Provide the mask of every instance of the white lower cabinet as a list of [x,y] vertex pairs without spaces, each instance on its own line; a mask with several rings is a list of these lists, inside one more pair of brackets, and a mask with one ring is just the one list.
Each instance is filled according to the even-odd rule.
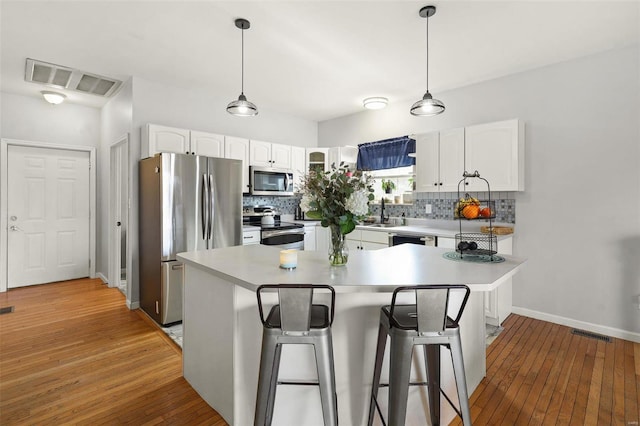
[[327,256],[329,252],[330,238],[330,229],[327,227],[323,227],[318,223],[316,227],[316,250],[327,254]]
[[375,250],[389,246],[389,234],[385,232],[362,230],[357,229],[346,235],[346,243],[349,250]]
[[[495,326],[500,326],[506,318],[512,311],[512,279],[510,278],[496,289],[489,292],[484,292],[484,302],[486,323]],[[512,237],[499,239],[497,253],[511,255],[512,253]]]
[[316,224],[305,224],[304,229],[304,251],[315,251],[317,246],[316,243]]
[[247,228],[243,229],[243,245],[260,244],[260,230],[259,228],[255,229],[245,229]]
[[455,239],[453,238],[442,237],[438,237],[437,241],[437,245],[438,247],[455,249]]

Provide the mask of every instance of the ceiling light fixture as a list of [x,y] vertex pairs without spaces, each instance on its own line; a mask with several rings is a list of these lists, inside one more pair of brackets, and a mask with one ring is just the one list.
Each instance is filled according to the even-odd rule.
[[240,18],[235,20],[236,27],[242,30],[242,51],[241,84],[241,93],[237,100],[231,102],[227,107],[227,112],[233,115],[243,117],[258,115],[258,110],[255,104],[249,102],[243,92],[244,70],[244,30],[251,28],[248,20]]
[[375,110],[382,109],[386,107],[388,102],[388,99],[383,97],[371,97],[363,100],[363,106],[368,109]]
[[60,93],[49,91],[41,91],[41,93],[46,101],[50,103],[55,105],[60,104],[66,99],[65,95]]
[[445,105],[440,101],[433,98],[428,89],[428,67],[429,63],[428,61],[429,57],[428,53],[428,18],[434,15],[436,11],[435,6],[426,6],[421,8],[419,12],[420,17],[427,18],[426,31],[427,48],[426,53],[426,92],[422,99],[413,104],[410,111],[413,116],[430,116],[439,114],[445,111]]

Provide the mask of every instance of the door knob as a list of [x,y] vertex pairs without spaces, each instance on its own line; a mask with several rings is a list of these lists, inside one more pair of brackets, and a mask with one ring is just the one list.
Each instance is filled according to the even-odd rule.
[[11,221],[15,221],[17,220],[17,216],[11,216],[10,219]]
[[121,222],[119,220],[117,223],[116,221],[116,226],[119,226],[117,227],[121,226]]
[[9,229],[12,231],[19,231],[20,229],[20,228],[14,225],[12,225]]

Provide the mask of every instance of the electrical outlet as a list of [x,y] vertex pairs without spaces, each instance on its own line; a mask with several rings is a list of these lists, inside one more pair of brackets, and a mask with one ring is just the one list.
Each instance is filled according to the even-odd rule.
[[425,207],[425,213],[427,214],[431,214],[432,212],[432,205],[430,204],[426,204]]

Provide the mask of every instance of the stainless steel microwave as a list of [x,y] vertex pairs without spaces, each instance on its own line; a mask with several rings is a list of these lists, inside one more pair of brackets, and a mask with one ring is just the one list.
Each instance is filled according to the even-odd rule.
[[293,171],[289,169],[283,169],[266,167],[250,166],[250,194],[255,195],[294,196],[293,181]]

